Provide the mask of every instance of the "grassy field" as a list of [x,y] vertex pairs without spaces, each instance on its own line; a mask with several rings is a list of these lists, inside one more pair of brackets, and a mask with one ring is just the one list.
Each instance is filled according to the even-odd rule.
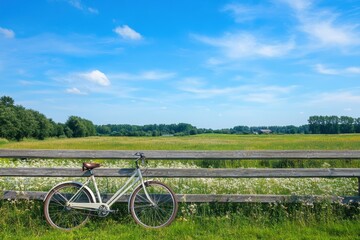
[[233,135],[211,134],[203,134],[203,135],[172,137],[90,137],[78,139],[74,138],[70,139],[49,139],[45,141],[37,140],[26,140],[19,142],[10,142],[0,139],[0,148],[19,149],[80,149],[103,150],[198,150],[360,150],[360,134],[336,135]]
[[[295,204],[181,204],[176,221],[169,227],[159,230],[147,230],[135,225],[126,210],[126,206],[119,206],[121,214],[115,214],[106,219],[95,218],[83,228],[70,232],[61,232],[48,227],[42,215],[42,203],[30,201],[0,201],[0,239],[160,239],[356,239],[360,239],[360,205],[352,205],[332,204],[325,202],[314,204],[305,203]],[[44,141],[29,140],[14,143],[0,138],[0,149],[80,149],[105,150],[275,150],[360,150],[360,135],[223,135],[209,134],[183,137],[93,137],[77,139],[48,139]],[[306,194],[343,195],[356,195],[358,186],[356,179],[323,179],[313,178],[311,179],[162,179],[178,193],[231,193],[254,194],[280,194],[301,195]],[[203,167],[360,167],[360,160],[325,160],[317,161],[311,160],[235,161],[209,162],[201,161],[149,161],[150,167],[196,168]],[[0,178],[0,189],[31,190],[47,190],[56,183],[66,179],[50,178]],[[81,160],[68,159],[55,161],[36,159],[23,161],[16,159],[0,159],[0,167],[80,167]],[[99,178],[99,186],[109,192],[122,183],[123,179]],[[106,167],[114,167],[118,168],[129,167],[130,161],[99,160]]]

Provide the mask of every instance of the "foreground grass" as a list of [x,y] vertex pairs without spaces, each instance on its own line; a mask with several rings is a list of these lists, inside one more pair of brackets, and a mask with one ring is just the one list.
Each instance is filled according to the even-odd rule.
[[332,223],[321,223],[299,226],[297,222],[292,222],[270,225],[265,225],[252,224],[248,222],[221,220],[212,217],[212,219],[200,220],[189,222],[177,222],[167,228],[159,230],[147,230],[132,224],[118,224],[110,221],[106,221],[100,224],[94,224],[72,232],[62,232],[44,227],[37,228],[33,230],[23,229],[16,231],[16,235],[6,232],[0,233],[0,238],[4,240],[9,239],[52,239],[56,240],[61,239],[87,239],[91,240],[102,239],[140,239],[144,240],[175,239],[209,239],[213,240],[220,239],[225,239],[229,240],[234,239],[265,239],[269,240],[274,239],[296,239],[307,240],[321,239],[325,240],[334,239],[354,240],[359,239],[359,227],[360,221],[340,221]]
[[[145,229],[135,224],[126,211],[122,211],[121,214],[113,215],[107,218],[92,218],[90,222],[83,227],[69,232],[64,232],[51,228],[46,224],[42,214],[42,207],[40,203],[28,202],[21,202],[15,203],[5,202],[0,210],[1,215],[0,222],[0,239],[92,239],[142,239],[142,240],[153,239],[268,239],[360,239],[360,220],[357,216],[351,220],[344,218],[336,219],[335,212],[331,212],[332,208],[326,208],[325,212],[331,211],[323,216],[307,215],[304,207],[305,215],[301,215],[301,208],[296,211],[283,210],[277,211],[271,211],[265,208],[261,208],[262,212],[256,212],[257,207],[254,209],[248,208],[243,209],[242,214],[221,214],[222,210],[218,213],[211,216],[205,216],[200,212],[191,216],[185,215],[180,212],[176,220],[168,227],[156,230]],[[296,213],[296,216],[284,218],[280,216],[271,216],[271,214],[279,212],[286,213]]]
[[36,140],[26,140],[19,142],[0,141],[0,148],[13,149],[80,149],[103,150],[197,150],[360,150],[360,134],[328,135],[235,135],[213,134],[202,134],[202,135],[175,137],[91,137],[74,139],[48,139],[44,141]]

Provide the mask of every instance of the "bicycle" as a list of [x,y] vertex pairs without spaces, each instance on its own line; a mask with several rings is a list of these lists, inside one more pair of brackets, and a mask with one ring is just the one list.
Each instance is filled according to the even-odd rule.
[[[174,192],[167,186],[161,182],[153,180],[144,181],[139,164],[139,161],[145,162],[145,157],[143,153],[135,153],[138,157],[135,161],[136,167],[130,178],[126,182],[107,202],[103,202],[92,170],[101,166],[97,163],[83,163],[82,170],[87,171],[90,175],[87,180],[83,183],[72,181],[63,182],[53,187],[46,195],[44,201],[44,212],[46,220],[51,226],[59,229],[68,231],[83,226],[93,214],[101,217],[105,217],[110,213],[115,211],[110,209],[112,205],[139,182],[138,186],[135,187],[128,200],[128,207],[131,214],[137,224],[147,228],[159,228],[167,226],[174,220],[178,209],[178,204]],[[96,197],[88,185],[92,182],[95,189]]]

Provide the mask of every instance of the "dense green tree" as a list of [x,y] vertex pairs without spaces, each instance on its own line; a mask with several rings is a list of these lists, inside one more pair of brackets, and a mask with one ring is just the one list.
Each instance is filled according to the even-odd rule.
[[19,130],[17,133],[16,139],[19,140],[26,138],[34,137],[34,135],[38,123],[37,120],[32,113],[31,110],[27,110],[21,106],[17,106],[13,109],[15,109],[17,117]]
[[6,105],[0,104],[0,136],[1,138],[12,139],[16,139],[20,137],[20,122],[17,116],[15,109]]
[[14,106],[15,101],[14,100],[14,99],[8,96],[2,96],[0,99],[0,105],[7,106]]
[[354,119],[351,117],[345,116],[341,116],[340,119],[340,132],[343,133],[353,133],[354,131]]
[[355,119],[354,120],[354,132],[356,133],[360,133],[360,117]]
[[33,115],[36,121],[36,125],[35,129],[34,134],[33,136],[41,140],[45,139],[46,137],[50,137],[53,132],[53,126],[49,119],[47,119],[45,115],[40,113],[40,112],[33,110],[29,110]]
[[[70,116],[65,124],[71,131],[72,132],[71,136],[74,137],[83,137],[92,136],[96,135],[96,129],[94,125],[91,121],[84,119],[80,117],[74,116]],[[71,132],[67,131],[67,135],[70,135],[70,133]]]
[[352,133],[356,132],[357,126],[357,119],[355,119],[351,117],[345,116],[341,116],[340,118],[336,116],[312,116],[308,118],[309,125],[309,129],[311,133],[316,134],[329,134],[348,133]]

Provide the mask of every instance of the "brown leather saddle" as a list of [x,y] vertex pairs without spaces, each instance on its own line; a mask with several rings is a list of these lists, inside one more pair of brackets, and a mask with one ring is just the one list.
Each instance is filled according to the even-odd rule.
[[100,166],[100,164],[98,163],[90,163],[84,162],[82,166],[82,169],[83,171],[88,170],[92,170],[96,168],[99,168]]

